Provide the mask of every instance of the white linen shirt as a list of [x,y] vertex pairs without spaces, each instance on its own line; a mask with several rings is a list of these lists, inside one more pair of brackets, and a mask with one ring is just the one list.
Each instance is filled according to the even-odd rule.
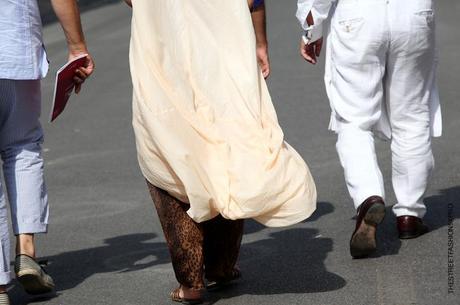
[[40,79],[46,76],[48,69],[48,63],[42,37],[42,25],[37,0],[0,0],[0,79],[25,80],[31,80]]

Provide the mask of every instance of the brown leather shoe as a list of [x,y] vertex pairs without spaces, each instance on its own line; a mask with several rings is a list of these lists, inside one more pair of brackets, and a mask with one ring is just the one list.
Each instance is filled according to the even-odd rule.
[[350,253],[353,258],[364,258],[376,251],[376,227],[383,221],[385,214],[385,205],[382,197],[378,196],[371,196],[364,201],[357,210],[356,228],[352,235],[350,242]]
[[398,216],[397,219],[397,226],[399,234],[399,239],[409,239],[416,238],[428,232],[429,230],[427,226],[423,222],[420,218],[413,216]]

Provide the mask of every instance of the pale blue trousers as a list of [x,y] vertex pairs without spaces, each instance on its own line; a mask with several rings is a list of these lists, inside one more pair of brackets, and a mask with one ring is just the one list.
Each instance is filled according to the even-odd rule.
[[[0,79],[0,156],[3,162],[3,173],[11,214],[11,220],[14,234],[35,233],[45,233],[47,229],[49,211],[47,199],[47,193],[44,180],[43,161],[41,153],[41,145],[43,141],[43,132],[39,120],[41,109],[41,93],[39,80],[10,80]],[[11,280],[10,267],[10,244],[7,206],[2,184],[0,184],[0,285],[8,284]]]

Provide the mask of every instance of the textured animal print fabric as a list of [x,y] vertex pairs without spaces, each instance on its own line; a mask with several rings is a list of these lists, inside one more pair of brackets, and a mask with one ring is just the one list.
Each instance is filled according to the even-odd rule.
[[204,289],[204,281],[203,276],[205,271],[206,278],[210,280],[223,279],[231,276],[237,261],[243,233],[244,220],[231,221],[219,216],[211,220],[201,223],[194,222],[186,212],[189,206],[173,197],[164,191],[147,182],[151,196],[155,205],[169,249],[175,274],[179,283],[189,288],[198,289]]

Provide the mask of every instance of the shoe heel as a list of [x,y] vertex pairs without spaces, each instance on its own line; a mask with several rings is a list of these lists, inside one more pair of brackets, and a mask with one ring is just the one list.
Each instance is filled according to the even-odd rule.
[[380,224],[383,220],[385,216],[385,206],[382,204],[373,204],[369,209],[366,214],[364,218],[365,222],[370,225],[375,225],[373,226]]

